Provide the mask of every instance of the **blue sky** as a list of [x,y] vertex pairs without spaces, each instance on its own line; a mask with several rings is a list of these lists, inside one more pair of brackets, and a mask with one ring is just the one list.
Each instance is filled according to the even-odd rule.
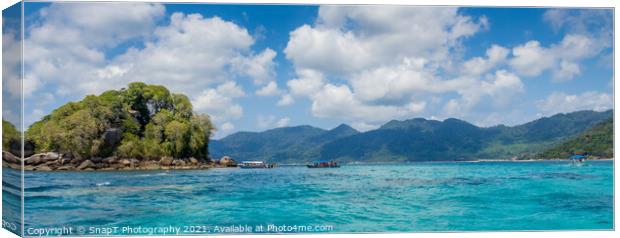
[[[260,131],[277,127],[307,124],[327,129],[346,123],[360,130],[371,130],[390,120],[420,117],[438,119],[456,117],[481,126],[514,125],[557,113],[588,109],[603,110],[613,108],[612,41],[612,10],[606,9],[472,8],[369,6],[242,5],[113,3],[30,3],[26,4],[25,75],[25,125],[30,124],[60,105],[111,89],[119,89],[133,80],[164,85],[173,91],[188,94],[197,112],[210,114],[218,129],[217,138],[239,131]],[[3,39],[14,38],[6,25]],[[4,114],[9,120],[12,113],[5,106]],[[12,97],[5,89],[4,98]]]

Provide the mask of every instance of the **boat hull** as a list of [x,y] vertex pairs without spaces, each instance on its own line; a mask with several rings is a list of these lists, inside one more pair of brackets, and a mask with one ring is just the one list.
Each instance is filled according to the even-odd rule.
[[273,168],[276,166],[273,164],[241,164],[237,166],[242,169],[266,169]]
[[339,168],[340,166],[341,165],[331,166],[321,166],[307,165],[308,168]]

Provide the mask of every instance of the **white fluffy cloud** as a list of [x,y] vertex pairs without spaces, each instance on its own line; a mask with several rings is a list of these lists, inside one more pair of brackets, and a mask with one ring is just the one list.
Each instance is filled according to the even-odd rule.
[[205,18],[198,14],[187,15],[180,13],[173,13],[168,26],[158,27],[155,32],[154,41],[147,43],[145,49],[133,49],[116,59],[109,67],[118,67],[122,73],[117,78],[126,81],[139,81],[164,84],[169,85],[174,90],[185,92],[189,94],[213,84],[224,82],[232,79],[239,75],[251,76],[254,82],[262,82],[268,80],[272,77],[273,58],[276,53],[270,49],[265,49],[262,53],[255,55],[249,50],[254,41],[247,30],[231,22],[225,21],[217,17]]
[[546,10],[543,19],[550,24],[554,31],[558,32],[561,30],[565,30],[573,34],[587,35],[597,39],[599,44],[604,47],[611,47],[613,36],[613,12],[603,8],[597,9],[581,9],[559,8]]
[[461,97],[457,99],[448,100],[444,108],[445,113],[450,116],[463,116],[482,101],[483,98],[487,97],[486,103],[499,107],[505,106],[515,95],[524,92],[524,87],[522,82],[518,76],[504,70],[500,70],[486,76],[485,80],[477,80],[469,78],[463,78],[455,80],[459,82],[459,85],[465,85],[456,90]]
[[[2,76],[3,84],[5,83],[3,90],[5,92],[13,99],[20,99],[21,93],[21,82],[20,78],[21,72],[21,49],[20,42],[18,36],[18,32],[11,30],[4,30],[2,38]],[[9,100],[6,97],[5,100]]]
[[511,49],[494,44],[486,50],[485,55],[463,60],[459,55],[462,40],[488,28],[489,23],[485,17],[475,19],[460,12],[455,8],[448,8],[336,6],[321,6],[315,24],[301,26],[290,33],[290,39],[284,51],[286,58],[294,62],[297,78],[287,81],[288,93],[284,93],[278,105],[287,105],[293,103],[295,98],[308,98],[312,103],[312,112],[315,116],[341,119],[364,128],[370,128],[384,120],[427,114],[435,108],[441,108],[439,113],[436,109],[433,114],[440,117],[453,116],[468,117],[475,108],[504,108],[517,96],[526,90],[520,77],[533,77],[549,71],[555,81],[571,80],[582,73],[581,62],[599,54],[608,47],[603,42],[601,35],[581,30],[571,30],[559,42],[546,45],[534,40],[516,46]]
[[475,57],[463,63],[463,72],[468,75],[477,76],[482,74],[505,62],[508,55],[510,51],[503,47],[496,45],[492,45],[486,52],[486,58],[480,57]]
[[389,120],[395,118],[399,118],[416,113],[421,112],[426,106],[426,102],[418,102],[412,101],[403,106],[379,105],[367,105],[358,100],[347,85],[340,85],[326,84],[322,89],[313,96],[312,111],[315,116],[322,117],[331,117],[348,119],[357,122],[375,122]]
[[[102,46],[113,47],[126,40],[138,37],[148,37],[155,26],[157,20],[164,16],[165,10],[164,6],[159,4],[131,3],[82,3],[78,4],[70,3],[56,3],[51,5],[47,8],[43,8],[40,13],[41,17],[45,19],[45,23],[38,26],[31,30],[29,39],[34,42],[52,44],[71,44],[89,47],[98,47]],[[123,14],[119,14],[119,9],[122,9]]]
[[[371,7],[357,6],[321,6],[315,26],[304,25],[291,32],[289,41],[284,51],[286,58],[293,62],[298,77],[287,81],[288,93],[283,96],[279,104],[284,105],[292,103],[294,97],[307,98],[312,101],[312,114],[318,117],[335,118],[350,122],[359,129],[375,128],[377,124],[389,119],[402,118],[418,115],[428,109],[428,102],[423,99],[432,94],[455,92],[463,88],[470,88],[470,80],[452,79],[438,76],[438,70],[452,70],[455,60],[452,55],[460,46],[462,40],[488,27],[488,23],[485,17],[474,19],[461,13],[455,8],[440,8],[375,6]],[[482,74],[504,62],[509,50],[498,46],[494,46],[487,51],[487,58],[476,59],[465,66],[473,74]]]
[[221,135],[218,136],[216,136],[221,138],[224,135],[226,135],[233,131],[235,128],[234,124],[233,124],[229,122],[225,122],[227,123],[223,123],[218,127],[220,128],[217,128]]
[[513,48],[512,53],[515,58],[512,58],[510,63],[513,68],[517,70],[521,74],[527,76],[536,76],[542,73],[543,71],[552,67],[554,63],[554,56],[552,56],[548,49],[541,47],[539,41],[530,41],[522,45]]
[[278,106],[286,106],[290,105],[294,103],[294,101],[293,97],[289,94],[284,94],[277,103]]
[[545,12],[544,19],[557,33],[561,30],[568,32],[560,42],[544,47],[537,41],[530,41],[522,45],[513,48],[513,53],[514,57],[510,63],[516,71],[525,76],[537,76],[550,69],[553,79],[557,81],[563,81],[570,80],[581,74],[581,68],[580,64],[583,60],[591,58],[611,48],[613,36],[612,28],[612,21],[613,17],[610,11],[603,9],[589,9],[585,10],[567,9],[550,9]]
[[552,70],[553,79],[559,81],[569,80],[580,74],[580,66],[577,64],[582,60],[599,54],[604,48],[597,44],[596,40],[584,35],[570,34],[564,37],[562,41],[549,47],[542,47],[538,41],[530,41],[522,45],[515,47],[512,51],[513,57],[510,61],[510,65],[520,74],[526,76],[537,76],[546,70]]
[[296,67],[304,69],[313,69],[331,74],[344,75],[374,67],[383,64],[398,63],[405,57],[415,56],[429,59],[437,63],[449,59],[449,49],[459,43],[462,38],[470,36],[485,27],[486,20],[475,21],[469,17],[459,14],[456,8],[434,8],[391,6],[375,6],[371,7],[357,6],[320,6],[319,15],[315,26],[304,25],[290,33],[290,39],[284,51],[288,59],[292,60]]
[[299,96],[311,96],[318,91],[319,91],[325,82],[323,74],[319,71],[307,69],[302,69],[297,71],[298,78],[290,80],[287,83],[288,86],[292,95]]
[[283,117],[279,119],[276,123],[276,127],[284,127],[289,125],[291,119],[288,117]]
[[[601,34],[591,34],[583,30],[570,30],[560,42],[544,45],[534,40],[516,46],[511,49],[494,44],[486,50],[485,55],[464,60],[460,58],[463,39],[487,29],[489,24],[484,16],[475,19],[462,13],[457,8],[440,8],[377,6],[321,6],[316,22],[311,25],[304,25],[291,32],[289,41],[284,51],[286,58],[293,62],[297,76],[287,82],[288,93],[284,93],[278,105],[288,105],[293,103],[295,98],[308,98],[312,104],[312,112],[315,116],[341,119],[364,128],[371,128],[382,120],[415,116],[434,110],[433,114],[440,117],[452,116],[471,117],[471,111],[479,107],[505,108],[508,103],[526,90],[520,77],[538,76],[547,71],[551,73],[555,81],[570,80],[582,73],[581,62],[599,54],[608,46],[601,44]],[[561,28],[571,24],[558,23],[559,17],[549,17]],[[433,108],[441,108],[439,112]]]
[[255,84],[264,84],[270,82],[275,76],[275,66],[274,59],[277,53],[271,49],[268,48],[259,54],[249,57],[238,57],[233,60],[233,67],[242,75],[252,78]]
[[[21,73],[21,49],[18,38],[18,32],[10,29],[9,30],[5,24],[3,31],[2,40],[2,78],[3,88],[2,97],[3,95],[2,104],[2,119],[10,122],[19,129],[21,122],[21,94],[22,90],[20,77]],[[5,18],[3,22],[7,22]]]
[[455,86],[452,81],[445,81],[437,78],[433,72],[427,68],[427,60],[418,58],[414,59],[404,58],[401,63],[388,66],[383,66],[351,75],[350,81],[356,94],[356,97],[363,101],[370,102],[384,101],[389,102],[400,102],[409,100],[418,93],[429,92],[437,93],[454,90]]
[[259,129],[268,129],[275,128],[284,127],[289,125],[291,119],[290,118],[286,116],[279,118],[279,119],[272,115],[266,116],[262,115],[258,115],[256,118],[256,124]]
[[274,81],[270,81],[269,83],[258,90],[256,92],[257,95],[262,96],[272,96],[280,94],[280,90],[279,90],[276,82]]
[[609,94],[593,91],[590,91],[579,94],[569,94],[562,92],[555,92],[550,95],[544,100],[538,101],[537,106],[543,116],[547,116],[559,113],[576,111],[579,110],[591,110],[602,111],[613,108],[613,96]]
[[209,114],[216,125],[216,127],[222,127],[221,131],[225,131],[231,128],[234,128],[232,121],[240,118],[243,114],[243,108],[238,104],[234,102],[234,99],[246,95],[241,88],[233,82],[227,82],[218,86],[218,87],[205,90],[196,97],[191,100],[194,107],[194,110]]
[[[101,91],[102,84],[109,86],[110,83],[98,78],[97,71],[106,66],[106,58],[103,50],[117,46],[123,42],[132,39],[148,37],[154,29],[156,21],[164,16],[164,6],[157,4],[133,3],[78,3],[55,3],[40,11],[41,21],[27,28],[27,37],[24,42],[25,84],[36,86],[30,89],[34,91],[45,85],[48,89],[56,89],[58,94],[83,93],[89,93]],[[130,13],[124,14],[118,14],[118,9],[122,9]]]

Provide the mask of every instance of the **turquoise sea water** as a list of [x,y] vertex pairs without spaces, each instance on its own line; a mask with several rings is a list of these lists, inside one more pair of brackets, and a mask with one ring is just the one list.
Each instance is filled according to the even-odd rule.
[[73,227],[83,234],[96,235],[110,231],[115,234],[137,234],[119,230],[123,227],[137,228],[130,232],[157,233],[170,232],[164,227],[180,227],[180,233],[246,232],[259,226],[274,225],[278,228],[265,232],[299,232],[300,226],[309,227],[301,232],[394,232],[449,231],[532,230],[582,230],[613,229],[613,161],[589,161],[586,166],[572,166],[565,162],[489,162],[469,163],[463,162],[368,165],[350,165],[329,169],[310,169],[300,166],[282,167],[271,169],[215,169],[198,171],[100,172],[26,172],[25,177],[25,219],[26,235],[38,228]]

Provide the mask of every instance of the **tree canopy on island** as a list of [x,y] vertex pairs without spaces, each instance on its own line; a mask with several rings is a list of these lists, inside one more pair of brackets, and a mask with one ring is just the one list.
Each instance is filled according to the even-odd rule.
[[88,157],[103,157],[113,155],[129,158],[158,158],[164,156],[183,158],[191,157],[204,158],[208,157],[208,143],[214,128],[209,116],[194,113],[192,105],[188,97],[182,94],[171,93],[168,89],[163,86],[135,82],[129,84],[127,88],[107,91],[98,96],[90,95],[78,102],[70,102],[58,108],[30,126],[26,133],[26,139],[34,142],[36,152],[57,151],[63,153],[71,153],[75,156]]
[[20,141],[21,136],[19,131],[18,131],[14,125],[7,121],[3,120],[2,121],[2,145],[4,149],[8,151],[11,143],[13,143],[16,141]]
[[613,158],[613,128],[613,118],[610,118],[594,126],[583,133],[556,146],[546,150],[535,157],[537,159],[569,158],[571,155],[578,154],[585,154],[605,158]]

